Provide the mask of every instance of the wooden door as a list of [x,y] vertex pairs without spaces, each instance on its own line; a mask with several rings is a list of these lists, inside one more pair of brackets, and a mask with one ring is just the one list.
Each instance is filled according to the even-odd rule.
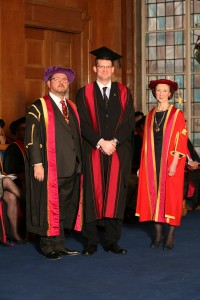
[[[78,64],[79,58],[80,60],[80,55],[77,51],[77,39],[79,35],[70,33],[27,27],[25,29],[25,95],[26,111],[29,106],[32,103],[37,99],[43,96],[47,92],[45,83],[43,80],[43,76],[45,68],[54,65],[75,69]],[[74,98],[76,92],[73,88],[73,82],[70,88],[70,98]],[[77,59],[73,59],[75,55]]]

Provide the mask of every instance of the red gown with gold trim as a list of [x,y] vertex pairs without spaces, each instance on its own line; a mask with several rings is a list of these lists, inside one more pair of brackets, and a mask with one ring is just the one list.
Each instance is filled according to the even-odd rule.
[[[176,226],[180,225],[182,213],[183,190],[184,180],[184,170],[187,151],[187,133],[185,120],[183,112],[172,105],[169,106],[163,126],[163,131],[161,151],[161,158],[159,163],[160,169],[159,175],[156,171],[155,140],[154,128],[156,123],[154,123],[156,110],[152,109],[147,115],[145,125],[142,151],[141,156],[141,162],[139,172],[139,179],[136,215],[139,216],[139,221],[152,221],[166,223]],[[175,151],[179,153],[179,159],[175,175],[173,176],[168,176],[168,170],[173,160]]]

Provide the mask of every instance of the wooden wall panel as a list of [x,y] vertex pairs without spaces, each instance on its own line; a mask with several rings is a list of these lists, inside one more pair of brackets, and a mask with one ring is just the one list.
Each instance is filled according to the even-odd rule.
[[[47,91],[47,87],[43,80],[44,70],[48,67],[53,65],[65,67],[70,68],[76,71],[81,64],[81,35],[49,30],[40,29],[36,29],[27,27],[25,31],[25,71],[25,94],[26,110],[32,102],[36,99],[44,95]],[[74,82],[70,86],[69,95],[72,100],[75,100],[75,96],[79,87],[77,85],[77,77]],[[79,75],[79,82],[80,80],[80,74]]]
[[[89,52],[104,45],[123,55],[122,68],[119,68],[116,64],[115,80],[119,80],[128,85],[133,93],[134,86],[132,78],[135,71],[133,67],[134,63],[133,54],[134,47],[132,40],[134,11],[135,0],[57,0],[16,0],[0,1],[0,42],[0,64],[1,70],[0,79],[1,83],[0,88],[0,116],[4,117],[6,122],[9,122],[24,114],[26,108],[37,98],[44,94],[46,90],[45,85],[42,80],[44,70],[47,66],[58,64],[72,68],[76,73],[76,77],[70,88],[70,97],[74,101],[77,90],[82,86],[95,79],[92,69],[94,58]],[[16,104],[10,106],[11,102]]]
[[46,61],[49,60],[50,47],[48,42],[50,38],[47,31],[46,35],[44,30],[25,27],[25,32],[25,96],[26,110],[33,101],[38,98],[42,96],[45,92],[45,86],[42,80]]
[[10,133],[9,132],[8,128],[11,122],[16,119],[24,115],[25,110],[24,91],[24,9],[23,11],[24,4],[23,0],[11,0],[7,1],[1,1],[0,4],[0,49],[0,67],[1,71],[0,94],[0,104],[1,102],[0,110],[0,117],[4,119],[6,124],[6,132]]
[[38,2],[30,1],[26,1],[25,6],[25,24],[29,26],[48,29],[69,32],[73,32],[80,33],[82,30],[82,11],[68,8],[64,6],[63,7],[59,7],[54,0],[54,4],[42,3],[42,1]]
[[[51,34],[51,46],[50,44],[51,50],[51,55],[49,65],[55,65],[64,67],[72,69],[76,72],[76,65],[72,62],[72,58],[75,54],[74,47],[73,38],[74,34],[55,31],[52,31]],[[73,90],[74,81],[69,87],[69,96],[73,101],[75,96]],[[80,36],[78,33],[78,35],[80,41]],[[74,35],[77,36],[77,34]]]
[[[102,46],[106,46],[116,52],[122,55],[121,38],[121,4],[122,0],[115,0],[111,1],[103,0],[96,0],[94,1],[88,1],[88,15],[92,17],[91,36],[91,50],[98,48]],[[115,71],[114,80],[122,82],[122,69],[116,64]],[[91,69],[92,74],[91,75],[94,80],[95,75],[92,71],[92,66],[94,63],[94,57],[90,55]]]

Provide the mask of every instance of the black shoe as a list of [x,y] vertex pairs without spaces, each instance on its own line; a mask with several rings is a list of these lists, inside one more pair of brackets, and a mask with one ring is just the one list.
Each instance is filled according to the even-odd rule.
[[58,252],[61,256],[66,255],[71,256],[75,256],[80,254],[80,252],[76,250],[71,250],[67,248],[64,249]]
[[93,255],[97,250],[97,246],[95,245],[89,245],[91,246],[87,246],[83,249],[82,254],[82,255],[87,256]]
[[0,244],[5,247],[11,247],[15,245],[10,242],[9,242],[5,241],[7,242],[0,241]]
[[172,242],[168,243],[166,243],[163,248],[163,250],[172,250],[174,247],[174,243]]
[[111,252],[115,254],[126,254],[127,252],[127,250],[119,247],[118,245],[111,245],[109,246],[104,248],[105,251],[107,252]]
[[17,239],[10,236],[8,236],[7,240],[12,243],[18,244],[19,245],[23,245],[27,243],[28,242],[27,239],[22,239],[24,238]]
[[57,260],[62,258],[64,257],[57,252],[53,251],[45,255],[48,259],[53,260]]
[[156,241],[156,240],[152,242],[150,246],[150,248],[154,249],[155,248],[159,248],[161,245],[163,241],[163,240]]

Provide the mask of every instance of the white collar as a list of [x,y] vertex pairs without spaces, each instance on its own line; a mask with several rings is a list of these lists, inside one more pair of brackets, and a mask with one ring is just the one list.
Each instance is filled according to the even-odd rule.
[[[50,92],[49,93],[50,96],[56,104],[59,105],[61,100],[59,97],[54,94]],[[65,97],[62,98],[65,99]]]
[[101,82],[97,81],[96,82],[98,85],[101,91],[103,88],[103,87],[107,87],[110,91],[111,87],[112,81],[108,82],[109,83],[105,85],[104,86]]

